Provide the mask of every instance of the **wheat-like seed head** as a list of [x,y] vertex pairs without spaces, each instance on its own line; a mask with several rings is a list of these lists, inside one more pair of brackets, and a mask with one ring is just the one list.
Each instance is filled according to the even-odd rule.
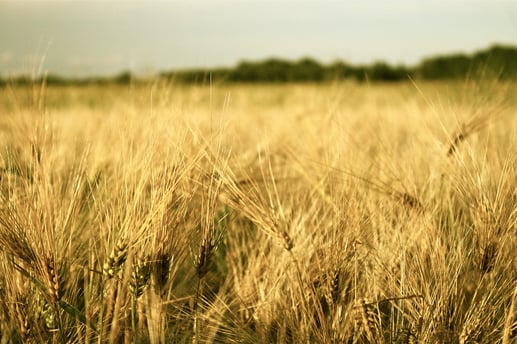
[[411,332],[412,336],[411,337],[415,340],[413,341],[418,342],[419,334],[421,333],[423,325],[423,317],[419,315],[415,322],[414,321],[411,325]]
[[293,247],[293,243],[292,239],[289,235],[286,230],[282,230],[280,234],[280,236],[283,241],[283,246],[287,251],[291,251],[291,250]]
[[14,309],[19,328],[21,338],[25,342],[27,341],[31,333],[30,321],[27,312],[28,304],[27,300],[27,296],[25,295],[18,294],[15,301],[14,305]]
[[138,257],[133,265],[129,287],[130,292],[138,299],[143,293],[149,282],[151,274],[151,266],[148,258]]
[[495,262],[497,256],[498,246],[496,242],[491,242],[486,245],[486,246],[482,248],[480,264],[479,265],[480,270],[484,273],[487,273],[493,270],[494,260]]
[[208,267],[211,255],[216,246],[216,243],[213,237],[213,231],[209,231],[202,239],[198,254],[196,255],[195,262],[196,271],[199,278],[203,278],[208,271]]
[[55,308],[61,298],[62,294],[58,265],[52,255],[46,258],[43,263],[43,271],[46,279],[48,290],[48,294],[50,297],[50,301]]
[[355,314],[355,318],[356,326],[359,330],[359,336],[365,334],[366,339],[368,343],[377,343],[381,340],[379,324],[378,323],[378,310],[374,306],[374,304],[368,302],[367,298],[363,298],[354,306]]
[[126,238],[121,238],[112,250],[108,258],[103,266],[103,270],[104,274],[108,276],[108,278],[113,278],[115,275],[121,268],[125,261],[127,257],[128,251],[128,242]]
[[462,331],[459,337],[459,343],[462,344],[472,343],[476,343],[480,334],[480,322],[479,318],[475,317],[472,321],[467,321],[464,325],[462,329]]
[[171,267],[174,259],[172,254],[164,252],[157,252],[155,256],[151,263],[151,274],[155,291],[161,296],[169,283]]
[[423,210],[424,208],[423,204],[418,200],[418,198],[412,195],[407,192],[394,192],[393,197],[401,203],[402,205],[414,210],[419,211]]
[[419,333],[421,328],[422,323],[422,319],[420,316],[417,321],[412,323],[409,327],[406,327],[398,331],[397,340],[396,338],[396,343],[405,344],[415,344],[419,343],[418,336]]
[[331,305],[335,305],[339,302],[340,296],[340,286],[341,272],[339,267],[336,267],[332,272],[330,282],[330,287],[329,289],[330,293],[329,298],[331,301]]
[[43,306],[42,312],[41,312],[44,318],[45,322],[45,326],[50,330],[54,330],[58,327],[56,316],[56,312],[54,308],[46,302]]
[[400,330],[399,330],[397,334],[396,341],[395,343],[400,344],[413,344],[414,342],[414,338],[410,328],[404,328]]

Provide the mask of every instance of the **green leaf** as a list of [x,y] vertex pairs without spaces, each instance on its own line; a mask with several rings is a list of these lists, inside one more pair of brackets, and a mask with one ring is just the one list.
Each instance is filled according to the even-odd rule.
[[95,326],[87,321],[86,316],[81,312],[73,306],[63,300],[59,300],[59,306],[66,312],[82,323],[87,326],[92,330],[97,333],[97,330]]

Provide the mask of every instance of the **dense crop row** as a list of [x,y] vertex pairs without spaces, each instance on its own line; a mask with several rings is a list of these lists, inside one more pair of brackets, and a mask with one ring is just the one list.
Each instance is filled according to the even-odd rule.
[[328,85],[178,87],[156,84],[142,87],[15,89],[2,95],[0,114],[0,342],[115,343],[218,342],[271,343],[513,343],[517,337],[517,131],[515,83],[432,84],[387,86],[344,83]]

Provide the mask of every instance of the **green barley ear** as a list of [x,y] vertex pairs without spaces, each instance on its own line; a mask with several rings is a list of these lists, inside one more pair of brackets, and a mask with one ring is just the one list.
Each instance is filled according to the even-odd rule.
[[112,250],[108,258],[103,266],[103,270],[104,274],[108,276],[108,278],[113,278],[115,275],[121,268],[127,258],[128,248],[128,242],[126,238],[120,238]]
[[52,307],[52,306],[47,303],[45,303],[43,307],[42,314],[44,318],[46,328],[50,330],[55,330],[58,328],[55,310]]
[[148,258],[138,257],[133,265],[129,287],[130,292],[138,299],[143,293],[149,282],[151,275],[151,266]]

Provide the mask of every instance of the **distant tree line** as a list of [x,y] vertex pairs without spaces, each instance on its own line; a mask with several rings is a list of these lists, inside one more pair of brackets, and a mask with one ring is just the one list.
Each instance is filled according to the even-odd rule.
[[[297,61],[291,61],[278,58],[272,58],[262,61],[243,61],[233,68],[197,69],[162,72],[159,77],[183,83],[195,83],[206,82],[211,72],[213,80],[231,82],[267,82],[271,83],[288,82],[315,82],[339,80],[375,81],[392,82],[406,80],[410,77],[419,80],[446,80],[472,78],[495,78],[503,80],[517,80],[517,47],[497,45],[470,55],[462,54],[453,54],[426,58],[414,67],[407,67],[403,65],[393,66],[383,62],[379,62],[368,65],[354,65],[339,61],[326,65],[321,64],[312,58],[304,58]],[[62,85],[71,84],[98,84],[103,83],[126,84],[141,80],[132,76],[130,72],[125,71],[111,78],[97,78],[69,79],[50,74],[46,78],[46,84]],[[35,81],[25,77],[20,77],[9,81],[19,84],[29,83]],[[8,81],[0,79],[0,86]]]
[[401,81],[410,78],[426,80],[480,78],[517,79],[517,47],[499,46],[494,46],[489,49],[477,52],[471,55],[455,54],[427,58],[414,67],[407,67],[403,65],[392,66],[384,62],[379,62],[369,65],[353,65],[340,61],[327,65],[323,65],[310,58],[304,58],[294,62],[277,58],[273,58],[257,62],[243,61],[233,68],[225,68],[209,70],[191,70],[161,73],[162,76],[184,82],[197,82],[206,80],[210,71],[214,79],[232,82],[284,82],[327,81],[349,79],[360,81]]

